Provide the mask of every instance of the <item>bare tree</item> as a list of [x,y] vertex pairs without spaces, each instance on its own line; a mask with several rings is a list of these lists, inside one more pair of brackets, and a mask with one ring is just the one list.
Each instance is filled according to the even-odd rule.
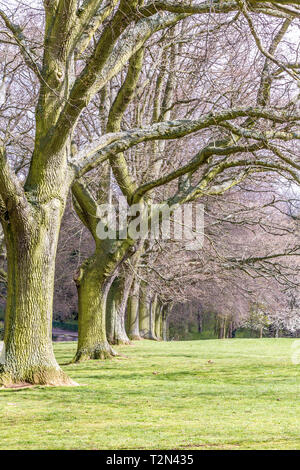
[[[159,122],[136,129],[105,132],[95,141],[73,143],[80,117],[112,79],[118,75],[153,35],[174,25],[187,17],[198,19],[228,14],[230,18],[239,12],[243,15],[260,53],[273,63],[284,76],[296,81],[295,65],[276,57],[264,47],[257,33],[252,15],[242,2],[143,1],[135,0],[106,1],[49,0],[38,3],[38,8],[28,7],[26,13],[3,6],[0,12],[2,26],[1,41],[9,44],[9,54],[13,48],[28,72],[22,83],[23,92],[32,99],[31,79],[34,81],[37,92],[31,103],[30,111],[34,125],[34,136],[28,152],[28,170],[18,177],[13,169],[15,158],[10,136],[1,132],[0,168],[1,221],[5,237],[8,263],[6,315],[4,345],[1,356],[0,384],[24,383],[60,385],[73,383],[59,368],[52,350],[51,331],[55,258],[61,220],[71,185],[104,162],[109,161],[117,181],[130,202],[143,202],[147,192],[190,173],[196,179],[172,196],[172,204],[191,200],[211,186],[217,175],[226,175],[228,168],[239,172],[230,177],[230,185],[247,175],[249,167],[259,171],[266,168],[292,175],[297,182],[298,164],[290,154],[278,147],[277,142],[293,142],[299,138],[297,127],[299,116],[293,104],[292,88],[281,104],[270,102],[267,106],[253,102],[242,107],[225,103],[220,108],[196,112],[190,118]],[[103,345],[103,315],[106,293],[112,281],[116,266],[126,255],[132,243],[129,239],[118,246],[108,244],[107,249],[100,252],[82,268],[77,278],[78,288],[81,296],[79,310],[85,311],[86,318],[79,317],[81,335],[79,356],[96,358]],[[190,160],[158,178],[138,186],[124,179],[124,171],[129,173],[122,153],[142,142],[169,139],[176,139],[211,128],[220,129],[232,137],[229,145],[197,145],[197,152]],[[295,18],[300,13],[296,3],[278,0],[274,5],[261,1],[250,1],[249,5],[254,12],[265,18]],[[90,208],[89,217],[95,215],[95,205],[83,189],[83,197]],[[100,261],[105,268],[98,279],[92,265]],[[37,44],[36,35],[31,34],[34,22],[42,40]],[[15,127],[15,133],[20,143],[22,133]],[[102,293],[102,299],[94,297],[100,286]],[[243,152],[244,158],[235,158]],[[201,166],[201,175],[196,173]]]

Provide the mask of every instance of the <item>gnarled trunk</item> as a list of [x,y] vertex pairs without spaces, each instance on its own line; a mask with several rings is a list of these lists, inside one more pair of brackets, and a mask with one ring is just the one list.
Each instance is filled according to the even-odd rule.
[[0,384],[7,386],[19,384],[75,385],[60,368],[54,356],[52,345],[52,310],[55,264],[55,259],[58,237],[63,209],[60,201],[54,199],[48,203],[40,206],[29,211],[27,220],[22,224],[13,211],[2,223],[6,240],[8,264],[8,287],[5,320],[5,327],[4,344],[0,361]]

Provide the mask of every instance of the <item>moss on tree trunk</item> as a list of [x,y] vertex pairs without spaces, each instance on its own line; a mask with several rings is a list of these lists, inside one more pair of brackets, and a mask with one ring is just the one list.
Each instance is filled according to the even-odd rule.
[[106,306],[108,293],[114,278],[113,274],[106,276],[104,267],[100,265],[101,261],[101,257],[97,253],[91,257],[81,266],[79,274],[75,281],[77,286],[78,296],[78,345],[75,357],[73,362],[79,362],[91,359],[107,359],[117,355],[117,354],[111,347],[108,342],[106,334]]
[[75,385],[60,368],[54,356],[52,345],[52,309],[56,250],[62,212],[61,203],[57,200],[53,200],[47,204],[41,206],[30,213],[28,219],[24,225],[18,224],[14,218],[14,213],[3,225],[6,242],[8,258],[8,287],[5,320],[4,346],[2,350],[0,362],[0,384],[5,386],[30,384],[53,385]]

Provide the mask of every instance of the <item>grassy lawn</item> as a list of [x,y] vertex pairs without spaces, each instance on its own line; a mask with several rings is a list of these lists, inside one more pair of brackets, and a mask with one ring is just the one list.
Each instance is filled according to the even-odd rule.
[[[291,359],[293,339],[233,339],[159,343],[149,341],[137,342],[132,346],[117,348],[124,356],[105,362],[94,361],[78,365],[63,366],[70,376],[82,386],[73,388],[63,388],[39,387],[14,391],[0,390],[0,449],[300,449],[300,404],[299,399],[300,365],[293,365]],[[63,365],[70,360],[75,349],[75,343],[56,343],[55,349],[59,362]]]

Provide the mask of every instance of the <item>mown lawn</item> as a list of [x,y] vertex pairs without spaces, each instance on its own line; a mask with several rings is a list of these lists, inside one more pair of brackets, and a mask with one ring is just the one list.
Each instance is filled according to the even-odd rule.
[[[300,365],[294,365],[291,359],[293,339],[233,339],[159,343],[149,341],[137,342],[132,346],[117,348],[124,356],[105,362],[94,361],[77,365],[63,366],[70,376],[82,386],[73,388],[62,388],[39,387],[14,391],[0,390],[0,449],[300,449],[300,410],[299,393]],[[57,343],[54,348],[60,363],[64,364],[70,360],[75,349],[75,343]]]

